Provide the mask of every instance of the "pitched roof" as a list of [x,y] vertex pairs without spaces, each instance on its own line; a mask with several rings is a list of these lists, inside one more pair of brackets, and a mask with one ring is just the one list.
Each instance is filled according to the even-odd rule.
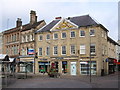
[[29,24],[31,23],[24,25],[23,26],[23,27],[22,31],[31,30],[29,29],[35,28],[41,23],[45,20],[42,20],[33,24]]
[[[99,24],[88,15],[84,15],[84,16],[70,17],[69,17],[66,19],[73,23],[77,25],[79,26],[77,27],[89,26],[93,25],[97,25]],[[47,25],[42,28],[36,32],[43,32],[50,31],[50,29],[56,25],[60,20],[61,19],[58,19],[54,20]]]
[[47,25],[46,25],[42,28],[41,29],[36,31],[36,33],[39,32],[45,32],[50,31],[51,28],[57,24],[60,20],[58,19],[56,20],[54,20]]
[[96,23],[89,15],[84,15],[84,16],[70,17],[71,18],[67,20],[69,20],[80,27],[85,26],[93,25],[97,25],[97,21]]
[[[23,31],[29,30],[33,28],[36,28],[40,23],[44,22],[44,20],[40,20],[42,21],[39,21],[33,24],[27,23],[29,24],[22,25],[22,32]],[[19,27],[17,27],[4,31],[4,35],[6,33],[16,32],[14,31],[19,31],[21,27],[21,26]]]
[[118,43],[108,36],[107,39],[109,42],[114,44],[115,45],[120,45]]

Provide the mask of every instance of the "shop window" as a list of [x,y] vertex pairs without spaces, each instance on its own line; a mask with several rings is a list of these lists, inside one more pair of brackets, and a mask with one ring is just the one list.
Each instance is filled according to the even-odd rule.
[[[90,61],[81,61],[80,64],[80,74],[85,75],[89,75],[90,73]],[[96,75],[96,61],[91,61],[91,75]]]

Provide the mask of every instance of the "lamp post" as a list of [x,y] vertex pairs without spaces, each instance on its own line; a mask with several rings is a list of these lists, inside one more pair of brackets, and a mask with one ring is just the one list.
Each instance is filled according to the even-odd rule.
[[90,34],[89,37],[90,35],[90,67],[89,65],[90,69],[90,84],[91,82],[91,35],[92,35],[91,32],[91,30],[89,34]]

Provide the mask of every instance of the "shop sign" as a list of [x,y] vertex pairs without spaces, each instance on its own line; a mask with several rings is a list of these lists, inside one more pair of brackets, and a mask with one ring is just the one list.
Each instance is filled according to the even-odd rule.
[[34,49],[28,49],[28,54],[31,55],[35,54]]
[[42,60],[48,60],[46,59],[42,58],[44,59],[39,59]]
[[110,60],[107,58],[106,61],[107,62]]
[[62,57],[55,57],[55,59],[65,59]]

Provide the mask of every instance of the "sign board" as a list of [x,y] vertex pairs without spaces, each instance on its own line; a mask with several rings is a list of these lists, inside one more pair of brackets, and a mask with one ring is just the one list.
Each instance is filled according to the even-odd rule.
[[34,49],[28,49],[28,54],[31,55],[35,54],[35,53]]

